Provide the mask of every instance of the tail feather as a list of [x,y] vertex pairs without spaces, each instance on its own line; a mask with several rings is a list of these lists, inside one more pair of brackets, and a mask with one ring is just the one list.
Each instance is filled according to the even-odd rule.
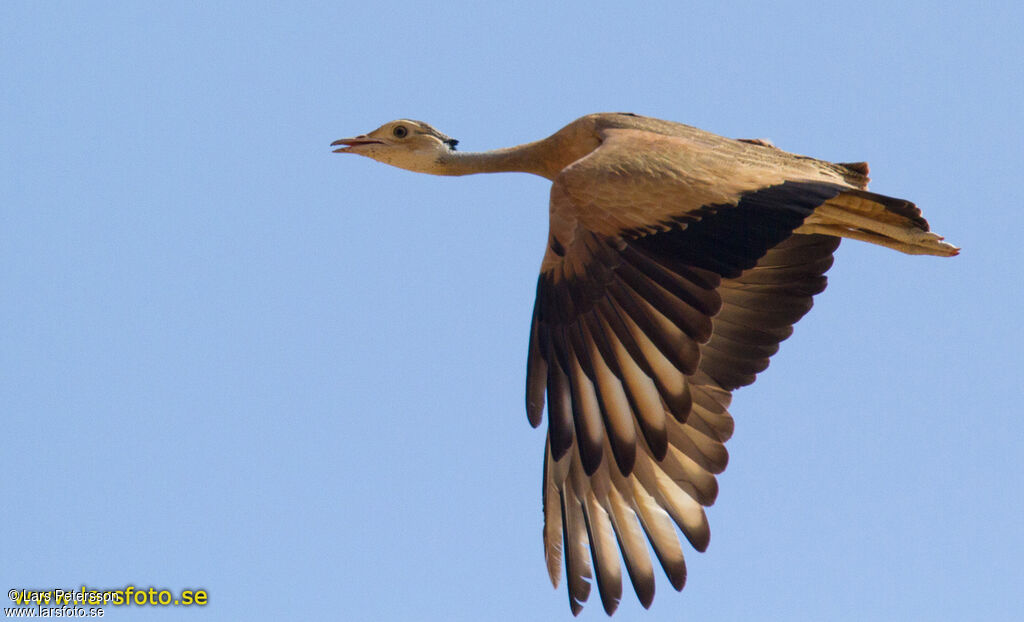
[[859,240],[891,248],[909,254],[921,254],[939,256],[956,256],[960,249],[943,241],[942,237],[930,231],[929,223],[921,216],[921,210],[911,202],[861,190],[852,190],[843,193],[819,206],[795,232],[803,234],[822,234]]

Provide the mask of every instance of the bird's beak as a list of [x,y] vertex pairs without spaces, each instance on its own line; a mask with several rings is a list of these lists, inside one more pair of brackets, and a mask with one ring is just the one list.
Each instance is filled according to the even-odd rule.
[[364,135],[363,135],[352,138],[339,139],[330,144],[334,147],[341,146],[341,148],[335,149],[333,153],[343,153],[350,152],[351,147],[368,144],[383,144],[382,141],[370,138]]

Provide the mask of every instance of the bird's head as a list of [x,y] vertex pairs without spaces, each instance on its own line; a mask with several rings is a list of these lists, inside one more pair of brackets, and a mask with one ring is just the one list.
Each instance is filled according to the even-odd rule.
[[386,124],[370,133],[350,138],[336,140],[330,146],[339,147],[334,153],[352,153],[368,157],[383,163],[416,172],[432,173],[436,171],[440,159],[454,151],[458,141],[449,137],[423,122],[406,119],[401,119]]

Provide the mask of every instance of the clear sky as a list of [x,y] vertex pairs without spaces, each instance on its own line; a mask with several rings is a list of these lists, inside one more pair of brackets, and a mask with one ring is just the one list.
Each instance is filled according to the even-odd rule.
[[[786,150],[839,161],[870,160],[873,190],[917,201],[936,230],[964,249],[958,258],[911,257],[853,242],[842,244],[826,291],[756,384],[738,392],[731,408],[737,423],[706,554],[688,553],[688,587],[677,595],[661,575],[653,608],[645,613],[628,590],[615,620],[1016,620],[1024,609],[1024,449],[1022,391],[1021,175],[1024,162],[1024,10],[1019,2],[712,3],[544,2],[106,3],[0,2],[0,231],[1,587],[206,588],[206,610],[107,610],[113,620],[569,620],[565,591],[550,589],[542,560],[540,499],[543,432],[528,427],[523,406],[527,330],[547,225],[547,181],[524,175],[433,178],[330,152],[329,143],[404,116],[428,121],[472,151],[538,140],[586,112],[627,111],[686,122],[730,137],[767,137]],[[595,592],[581,617],[606,619]]]

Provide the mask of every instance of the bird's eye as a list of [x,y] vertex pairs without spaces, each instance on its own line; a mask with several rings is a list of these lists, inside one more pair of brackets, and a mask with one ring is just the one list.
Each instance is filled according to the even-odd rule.
[[405,138],[408,134],[408,129],[402,125],[398,125],[393,130],[393,135],[398,138]]

